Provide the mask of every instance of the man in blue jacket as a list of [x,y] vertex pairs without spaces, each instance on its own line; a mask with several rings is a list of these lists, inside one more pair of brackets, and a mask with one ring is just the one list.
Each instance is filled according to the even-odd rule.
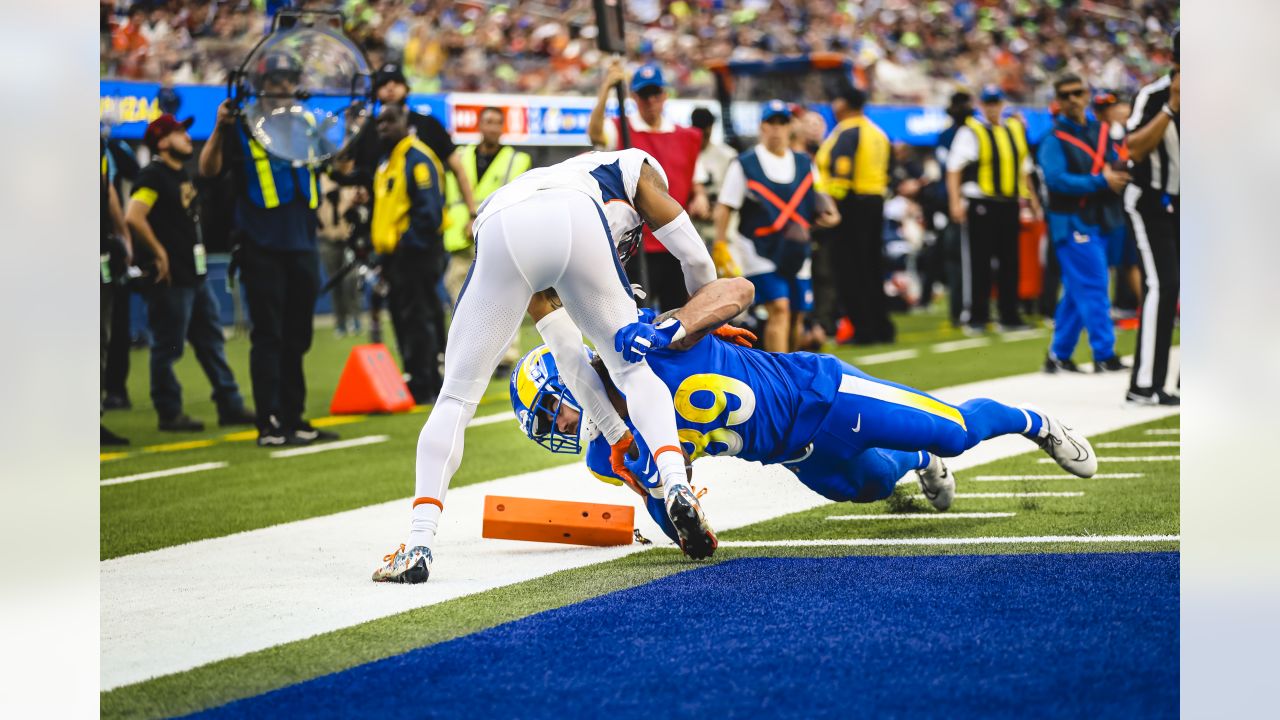
[[1108,292],[1107,245],[1103,230],[1108,202],[1123,191],[1130,178],[1127,172],[1116,168],[1120,161],[1109,140],[1107,124],[1086,117],[1085,111],[1089,101],[1087,88],[1079,75],[1062,75],[1053,85],[1061,111],[1050,134],[1041,142],[1038,157],[1050,198],[1046,215],[1048,229],[1061,269],[1064,291],[1055,316],[1054,337],[1043,369],[1048,373],[1080,371],[1071,358],[1081,330],[1087,330],[1096,372],[1120,371],[1126,369],[1115,353]]

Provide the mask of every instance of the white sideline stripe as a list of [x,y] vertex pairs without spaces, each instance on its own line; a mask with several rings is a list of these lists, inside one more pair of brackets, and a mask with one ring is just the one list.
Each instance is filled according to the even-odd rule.
[[467,427],[473,427],[487,425],[505,421],[511,421],[515,419],[514,413],[510,412],[506,412],[473,418]]
[[952,341],[934,344],[931,348],[933,353],[945,353],[987,346],[991,344],[991,338],[972,338]]
[[157,478],[173,476],[223,468],[228,466],[228,462],[209,462],[180,467],[104,479],[100,482],[101,486],[113,485]]
[[828,516],[825,520],[834,521],[892,520],[943,519],[962,519],[1003,518],[1015,516],[1015,512],[971,512],[969,513],[909,513],[878,515],[846,515]]
[[[980,482],[1010,481],[1029,480],[1083,480],[1075,475],[1063,474],[1061,475],[982,475],[972,478],[965,478]],[[1131,479],[1145,477],[1143,473],[1100,473],[1092,476],[1091,480],[1106,479]]]
[[851,360],[851,364],[858,366],[865,366],[912,359],[919,357],[920,353],[918,349],[905,349],[901,350],[868,355]]
[[1180,435],[1180,428],[1173,428],[1171,429],[1149,429],[1144,431],[1144,434],[1149,435]]
[[[971,493],[958,493],[953,496],[957,499],[986,499],[1009,498],[1074,498],[1084,496],[1085,492],[1075,491],[1066,491],[1062,492],[993,492]],[[912,497],[924,497],[920,493]]]
[[1025,544],[1077,543],[1084,544],[1100,543],[1155,542],[1180,542],[1180,535],[1113,535],[1109,536],[1013,536],[957,538],[851,538],[819,540],[720,541],[719,548],[813,547],[829,546],[945,546],[998,544],[1002,545]]
[[[387,551],[402,541],[408,525],[411,487],[407,478],[404,499],[100,562],[101,612],[100,684],[107,690],[452,599],[643,551],[648,545],[596,548],[480,539],[483,496],[496,494],[630,504],[634,494],[591,478],[579,463],[455,488],[448,493],[430,582],[418,587],[373,584],[368,578]],[[1107,399],[1122,397],[1130,378],[1123,373],[1056,377],[1049,383],[1040,371],[930,391],[951,404],[982,396],[1040,405],[1088,436],[1176,415],[1178,407],[1127,407]],[[727,530],[829,503],[798,482],[790,471],[727,458],[698,460],[698,485],[711,489],[702,502],[717,530]],[[947,462],[956,473],[1024,453],[1035,446],[1014,434],[988,441]],[[359,453],[333,455],[328,469],[337,483],[362,461]],[[635,499],[637,526],[647,538],[664,537]],[[1174,348],[1169,376],[1176,377],[1178,349]],[[200,618],[200,632],[192,632],[192,618]],[[509,442],[529,442],[514,434]]]
[[[1166,455],[1164,456],[1120,456],[1098,457],[1098,462],[1103,463],[1153,462],[1170,461],[1180,461],[1180,455]],[[1053,458],[1042,458],[1037,461],[1042,464],[1051,463],[1057,463]]]
[[285,458],[367,445],[377,444],[390,440],[388,435],[371,435],[352,439],[325,443],[284,450],[271,451],[271,458]]
[[1148,441],[1144,442],[1101,442],[1096,444],[1095,447],[1100,448],[1116,449],[1125,448],[1159,448],[1180,447],[1180,441]]

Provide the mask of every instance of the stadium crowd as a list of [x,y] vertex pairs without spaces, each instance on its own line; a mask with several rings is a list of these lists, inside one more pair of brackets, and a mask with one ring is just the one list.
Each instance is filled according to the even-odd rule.
[[[1103,87],[1130,93],[1169,62],[1164,30],[1178,22],[1178,0],[1137,0],[1121,3],[1098,0],[856,0],[641,0],[628,3],[630,56],[636,63],[657,62],[667,71],[673,97],[710,97],[715,84],[704,63],[710,59],[760,59],[817,51],[838,51],[853,56],[873,102],[942,104],[955,86],[999,85],[1013,102],[1047,102],[1052,75],[1072,71]],[[596,48],[592,4],[587,0],[445,2],[441,0],[349,0],[303,4],[343,8],[350,32],[375,63],[401,61],[413,92],[455,91],[590,94],[598,85],[602,57]],[[266,25],[267,0],[105,0],[101,1],[102,76],[165,82],[221,84],[255,43]]]

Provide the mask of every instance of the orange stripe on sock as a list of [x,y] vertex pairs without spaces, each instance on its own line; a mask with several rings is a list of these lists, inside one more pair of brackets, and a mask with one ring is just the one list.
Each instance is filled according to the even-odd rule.
[[657,449],[653,454],[655,459],[661,454],[668,451],[675,452],[679,454],[683,457],[683,452],[680,448],[676,446],[663,446]]
[[419,497],[414,500],[413,504],[413,508],[423,504],[433,504],[443,510],[443,505],[441,501],[437,499],[428,497]]

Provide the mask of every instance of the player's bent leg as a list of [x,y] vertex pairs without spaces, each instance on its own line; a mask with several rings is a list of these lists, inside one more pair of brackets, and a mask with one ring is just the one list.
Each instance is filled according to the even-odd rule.
[[[645,362],[629,363],[615,350],[614,337],[618,330],[636,320],[636,309],[629,284],[619,262],[606,224],[597,206],[582,195],[567,199],[564,208],[573,222],[572,253],[561,278],[553,284],[573,321],[592,342],[621,393],[626,396],[631,420],[648,447],[653,449],[655,462],[666,493],[668,514],[682,537],[681,548],[692,557],[705,557],[714,552],[717,540],[688,484],[684,459],[676,429],[674,408],[670,391]],[[602,270],[613,267],[612,273]]]

